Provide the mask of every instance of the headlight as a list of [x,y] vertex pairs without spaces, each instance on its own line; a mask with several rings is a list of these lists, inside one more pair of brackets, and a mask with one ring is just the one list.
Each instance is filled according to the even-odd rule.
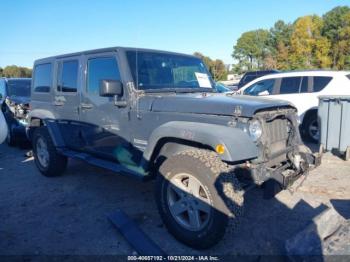
[[251,137],[254,141],[256,141],[261,137],[262,133],[262,128],[261,123],[257,120],[251,120],[249,123],[249,133]]

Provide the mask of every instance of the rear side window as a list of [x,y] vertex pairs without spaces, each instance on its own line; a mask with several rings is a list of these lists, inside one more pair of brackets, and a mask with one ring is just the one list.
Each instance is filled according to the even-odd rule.
[[282,78],[280,89],[280,94],[288,94],[299,93],[300,86],[302,77],[285,77],[287,78]]
[[117,61],[115,57],[102,57],[98,58],[88,59],[88,75],[87,88],[87,92],[93,94],[99,94],[99,86],[101,81],[104,80],[120,80],[120,76],[119,69],[117,63]]
[[51,82],[52,72],[52,66],[51,63],[37,65],[35,65],[34,76],[34,92],[39,92],[46,93],[50,92],[51,86],[52,80]]
[[72,60],[68,61],[65,61],[59,64],[58,79],[57,91],[62,92],[76,92],[77,90],[77,86],[78,74],[79,64],[78,60]]
[[332,77],[328,77],[318,76],[313,78],[313,92],[319,92],[325,88],[329,83],[332,79]]

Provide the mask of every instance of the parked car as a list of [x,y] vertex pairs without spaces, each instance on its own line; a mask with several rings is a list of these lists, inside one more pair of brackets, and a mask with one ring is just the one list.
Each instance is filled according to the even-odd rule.
[[323,95],[350,95],[350,72],[344,71],[297,71],[295,72],[288,72],[269,75],[259,78],[241,88],[238,92],[241,94],[257,96],[269,96],[273,98],[286,100],[295,105],[298,110],[299,121],[302,135],[308,140],[317,144],[320,134],[318,124],[317,112],[318,106],[318,96]]
[[25,129],[27,125],[27,117],[29,110],[30,94],[31,78],[0,78],[0,102],[1,110],[3,113],[7,123],[8,129],[7,137],[6,141],[8,145],[13,146],[20,144],[27,141]]
[[215,92],[215,83],[202,60],[194,56],[162,51],[116,47],[45,58],[34,62],[31,108],[28,133],[33,145],[34,162],[41,173],[48,177],[61,175],[67,167],[67,158],[78,158],[94,165],[145,180],[156,179],[156,201],[160,215],[169,231],[179,240],[194,248],[203,249],[216,244],[223,236],[228,225],[234,226],[242,215],[244,195],[235,171],[245,170],[250,181],[259,185],[265,182],[286,188],[318,162],[318,157],[311,154],[301,143],[296,120],[296,109],[287,102],[246,96],[229,96]]
[[261,70],[259,71],[250,71],[245,73],[240,80],[237,86],[237,88],[238,90],[255,79],[261,77],[265,75],[277,73],[280,71],[276,70]]

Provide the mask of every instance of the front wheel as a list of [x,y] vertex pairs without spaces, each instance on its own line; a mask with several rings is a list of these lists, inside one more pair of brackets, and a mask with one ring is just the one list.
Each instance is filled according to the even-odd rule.
[[35,163],[40,172],[45,176],[51,177],[58,176],[62,174],[66,168],[67,164],[67,158],[61,155],[57,152],[55,147],[50,136],[46,127],[39,127],[34,131],[33,138],[33,152]]
[[228,224],[232,229],[236,224],[243,211],[243,195],[238,181],[226,164],[222,162],[214,152],[203,150],[189,150],[177,154],[167,158],[160,167],[156,185],[156,199],[158,208],[163,221],[170,233],[172,233],[176,239],[196,249],[203,249],[208,248],[216,244],[224,235]]

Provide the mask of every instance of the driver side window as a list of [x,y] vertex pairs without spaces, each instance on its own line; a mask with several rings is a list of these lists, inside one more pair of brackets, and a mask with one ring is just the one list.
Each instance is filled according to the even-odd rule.
[[254,96],[269,95],[273,94],[273,88],[275,83],[275,79],[266,79],[268,80],[263,80],[249,86],[244,92],[245,95],[250,95]]
[[88,66],[87,89],[87,93],[98,95],[99,93],[99,85],[102,80],[121,80],[118,66],[117,61],[115,57],[99,57],[93,58],[88,60]]

